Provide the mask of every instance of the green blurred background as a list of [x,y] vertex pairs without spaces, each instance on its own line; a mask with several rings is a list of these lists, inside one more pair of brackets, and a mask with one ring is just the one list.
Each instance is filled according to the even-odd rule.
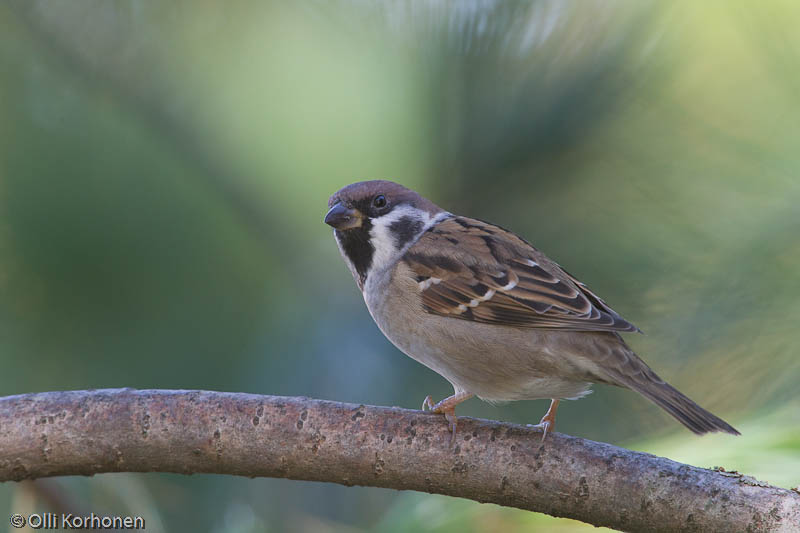
[[[358,179],[389,178],[415,188],[449,210],[497,222],[530,239],[647,333],[627,339],[664,378],[744,432],[742,437],[696,437],[640,396],[598,385],[594,395],[560,409],[558,431],[665,455],[701,466],[725,465],[787,487],[800,484],[800,67],[800,5],[791,1],[693,2],[302,1],[6,1],[0,8],[0,395],[50,390],[117,387],[209,389],[311,397],[416,408],[427,393],[439,399],[452,391],[446,381],[395,350],[374,325],[323,221],[329,194]],[[584,530],[578,523],[444,497],[285,480],[151,474],[60,479],[56,486],[90,510],[144,515],[149,531],[385,531]],[[458,410],[463,415],[537,423],[548,402],[522,402],[495,408],[472,399]],[[43,505],[22,485],[0,485],[0,511],[20,512]]]

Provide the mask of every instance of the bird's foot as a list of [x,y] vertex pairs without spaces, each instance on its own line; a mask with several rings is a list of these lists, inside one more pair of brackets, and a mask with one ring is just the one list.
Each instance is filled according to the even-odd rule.
[[428,410],[437,414],[444,414],[449,426],[451,433],[450,443],[451,448],[455,442],[457,427],[457,418],[455,414],[455,406],[464,401],[465,401],[475,396],[471,393],[459,392],[434,404],[430,395],[425,398],[422,405],[422,411]]
[[421,410],[424,411],[433,411],[434,407],[434,404],[431,396],[429,395],[427,396],[426,396],[422,404]]
[[544,442],[546,436],[549,431],[553,431],[555,428],[555,417],[559,402],[559,400],[553,399],[547,412],[541,420],[539,424],[527,424],[528,427],[537,429],[541,429],[543,433],[541,441]]

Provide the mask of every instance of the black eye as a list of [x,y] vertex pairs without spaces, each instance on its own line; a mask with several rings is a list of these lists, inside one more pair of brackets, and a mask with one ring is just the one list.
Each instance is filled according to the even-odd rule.
[[381,208],[385,207],[387,203],[386,199],[384,195],[377,195],[373,200],[373,206],[376,208]]

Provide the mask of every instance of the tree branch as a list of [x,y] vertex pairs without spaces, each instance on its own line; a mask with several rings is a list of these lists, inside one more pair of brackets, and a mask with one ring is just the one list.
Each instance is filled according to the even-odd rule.
[[0,481],[109,472],[140,472],[209,473],[277,477],[412,490],[449,495],[525,509],[629,531],[796,531],[800,524],[800,494],[728,474],[677,463],[667,459],[553,432],[543,444],[540,432],[517,425],[460,417],[456,447],[450,448],[447,425],[441,416],[404,409],[347,404],[312,399],[215,392],[112,389],[105,390],[37,393],[0,398]]

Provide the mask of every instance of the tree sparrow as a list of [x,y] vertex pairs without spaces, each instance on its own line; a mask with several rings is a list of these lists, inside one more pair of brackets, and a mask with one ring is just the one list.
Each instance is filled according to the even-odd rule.
[[443,376],[454,387],[454,394],[434,405],[429,395],[422,407],[446,415],[454,439],[456,430],[455,405],[475,396],[492,403],[532,399],[551,399],[550,407],[538,426],[543,432],[543,438],[554,428],[556,410],[560,399],[576,399],[588,394],[592,383],[603,383],[632,389],[656,403],[697,435],[715,431],[739,434],[733,427],[704,409],[660,378],[628,347],[619,333],[640,331],[585,286],[521,237],[507,230],[479,220],[451,214],[411,190],[393,182],[378,180],[351,184],[332,194],[324,221],[332,227],[339,249],[364,297],[369,312],[385,336],[404,353]]

